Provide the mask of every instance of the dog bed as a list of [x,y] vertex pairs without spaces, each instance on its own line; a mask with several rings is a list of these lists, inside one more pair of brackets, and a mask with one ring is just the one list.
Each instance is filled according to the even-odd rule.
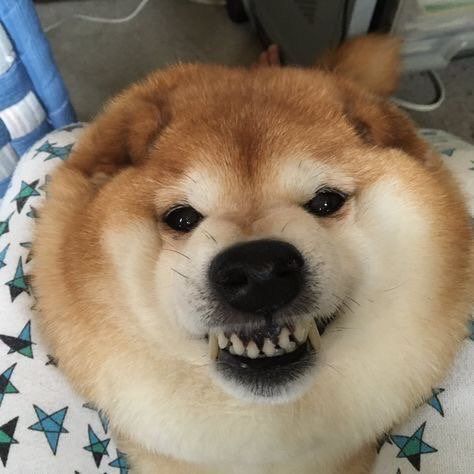
[[[36,326],[35,303],[28,277],[32,261],[31,245],[33,228],[53,169],[68,157],[82,131],[82,125],[75,124],[51,133],[37,143],[20,160],[4,199],[0,204],[0,459],[7,472],[18,474],[91,473],[126,474],[129,470],[126,455],[117,449],[112,439],[107,420],[100,410],[77,395],[57,368],[57,363],[41,339]],[[466,341],[449,376],[432,390],[432,395],[407,423],[396,427],[381,440],[375,470],[376,474],[402,474],[420,471],[425,474],[472,473],[472,466],[474,413],[472,395],[474,387],[474,377],[471,369],[474,358],[474,342],[472,334]],[[432,130],[421,130],[424,137],[433,143],[464,187],[469,198],[471,214],[474,210],[474,147],[444,132]]]

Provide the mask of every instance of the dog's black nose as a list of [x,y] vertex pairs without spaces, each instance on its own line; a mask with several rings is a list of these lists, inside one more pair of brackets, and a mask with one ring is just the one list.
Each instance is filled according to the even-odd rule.
[[215,290],[229,305],[238,310],[247,313],[270,313],[290,303],[298,294],[303,286],[304,278],[304,259],[300,252],[292,245],[283,241],[271,240],[259,240],[233,246],[218,254],[212,261],[209,271],[209,277],[211,284]]

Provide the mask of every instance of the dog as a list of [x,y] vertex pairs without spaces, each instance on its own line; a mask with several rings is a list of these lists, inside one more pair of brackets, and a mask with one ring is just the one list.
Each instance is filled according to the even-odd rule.
[[78,392],[105,411],[121,449],[127,452],[134,473],[370,473],[377,439],[414,409],[446,373],[466,332],[472,281],[472,231],[462,192],[435,152],[418,136],[414,124],[388,100],[399,80],[400,42],[389,36],[371,35],[354,39],[327,53],[314,68],[232,68],[214,65],[179,65],[154,73],[113,99],[86,131],[69,159],[55,172],[36,228],[33,283],[40,311],[38,323],[61,368]]

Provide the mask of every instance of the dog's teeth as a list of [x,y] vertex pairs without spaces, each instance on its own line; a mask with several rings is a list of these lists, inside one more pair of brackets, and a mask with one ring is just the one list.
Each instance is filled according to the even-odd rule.
[[307,339],[308,333],[308,329],[300,322],[298,322],[295,327],[294,336],[297,340],[297,341],[301,343],[305,341]]
[[227,337],[226,337],[222,331],[219,331],[218,336],[217,334],[219,348],[224,349],[227,347],[228,341]]
[[246,350],[248,358],[255,359],[258,357],[260,351],[257,345],[254,341],[250,341],[247,346]]
[[275,347],[271,340],[267,338],[265,338],[265,339],[262,350],[265,355],[268,356],[273,356],[275,352]]
[[218,356],[219,347],[218,343],[217,336],[215,333],[211,332],[210,334],[209,332],[209,355],[211,360],[216,360]]
[[290,341],[287,348],[286,349],[287,352],[293,352],[296,348],[296,343],[294,341]]
[[280,348],[276,348],[275,351],[274,356],[280,356],[285,354],[287,352],[284,349]]
[[229,350],[230,354],[235,355],[236,355],[236,353],[232,345],[231,345],[228,350]]
[[321,343],[321,339],[315,322],[313,318],[310,323],[308,330],[309,330],[308,335],[310,341],[312,346],[313,346],[314,350],[318,351],[320,347]]
[[287,349],[290,342],[290,341],[289,337],[290,333],[287,327],[284,327],[281,331],[278,340],[278,345],[282,348],[286,350]]
[[238,336],[235,333],[231,335],[230,340],[232,344],[232,346],[234,350],[237,355],[241,355],[245,352],[245,348],[242,342]]

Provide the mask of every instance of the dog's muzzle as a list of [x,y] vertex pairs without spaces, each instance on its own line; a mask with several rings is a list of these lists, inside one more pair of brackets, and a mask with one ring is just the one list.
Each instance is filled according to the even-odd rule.
[[295,246],[283,241],[265,239],[238,244],[223,251],[214,258],[209,269],[209,283],[225,314],[225,320],[216,321],[209,333],[210,359],[215,360],[218,372],[227,379],[233,380],[250,388],[253,393],[262,396],[274,395],[279,387],[297,379],[305,370],[313,365],[315,354],[320,345],[320,337],[314,318],[306,316],[286,318],[281,316],[298,301],[305,289],[307,274],[304,258]]

